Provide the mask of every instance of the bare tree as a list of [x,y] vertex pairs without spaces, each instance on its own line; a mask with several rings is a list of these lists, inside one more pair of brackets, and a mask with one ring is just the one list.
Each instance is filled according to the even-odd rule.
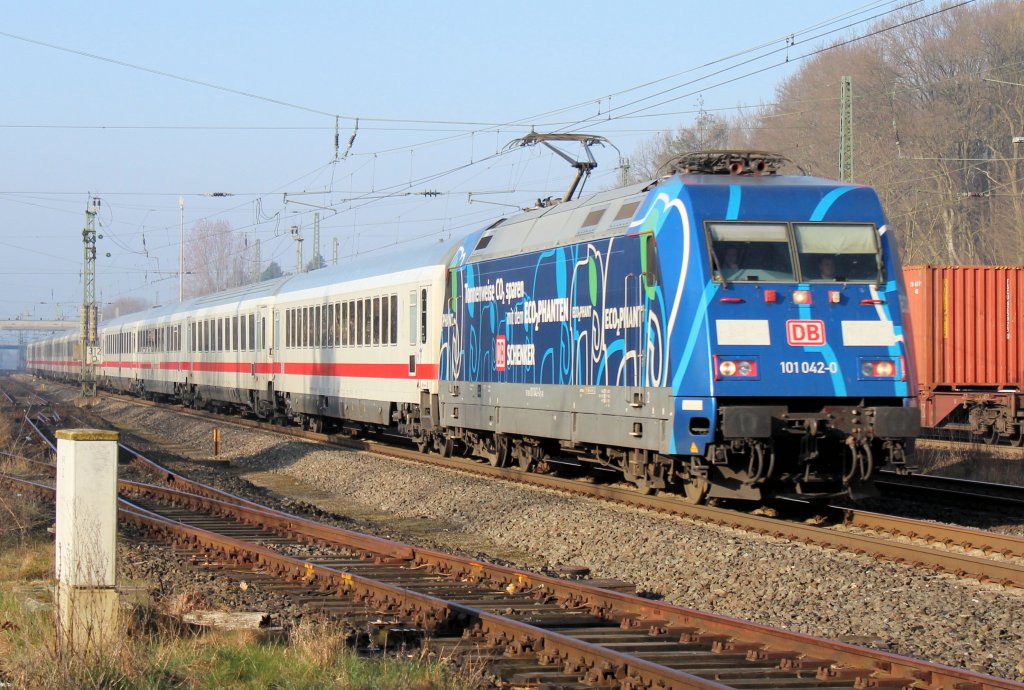
[[679,127],[675,132],[669,131],[662,132],[649,141],[642,144],[630,158],[630,178],[634,181],[640,181],[652,178],[665,162],[682,153],[693,151],[729,148],[733,130],[728,120],[723,117],[701,109],[693,126]]
[[222,220],[212,222],[200,219],[193,227],[186,238],[185,264],[186,274],[184,292],[186,297],[195,297],[247,284],[247,268],[251,266],[250,248],[244,236],[234,232],[229,222]]
[[815,174],[834,178],[838,171],[840,77],[851,76],[854,88],[855,180],[878,190],[907,263],[1024,263],[1024,204],[1020,174],[1010,139],[1024,134],[1024,63],[1024,5],[1017,0],[994,0],[986,3],[949,10],[816,55],[777,89],[776,104],[761,114],[752,139],[755,147],[781,151]]

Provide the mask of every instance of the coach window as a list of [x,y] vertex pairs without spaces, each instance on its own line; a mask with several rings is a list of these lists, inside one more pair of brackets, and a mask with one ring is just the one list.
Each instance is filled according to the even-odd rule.
[[350,346],[356,346],[358,338],[358,330],[357,326],[358,320],[357,305],[362,302],[358,300],[350,300],[348,310],[348,321],[347,330],[348,328],[347,343]]
[[332,347],[334,343],[334,303],[328,303],[325,308],[325,315],[324,334],[325,332],[324,343],[325,347]]
[[356,301],[349,299],[348,304],[346,327],[346,344],[351,347],[356,345],[357,336],[356,335],[357,330],[355,325],[357,317],[356,306]]
[[363,322],[364,314],[363,301],[361,300],[355,300],[355,305],[356,309],[355,313],[355,317],[352,324],[354,332],[354,345],[359,346],[363,346]]
[[381,313],[380,317],[381,325],[381,344],[388,344],[389,340],[389,328],[390,324],[389,311],[389,296],[385,296],[381,298]]
[[362,327],[364,335],[364,344],[368,346],[371,344],[372,317],[371,308],[371,298],[363,298],[364,317]]
[[373,344],[378,346],[380,343],[381,314],[380,305],[380,297],[374,297],[372,302],[373,306],[372,326]]
[[256,350],[255,325],[255,315],[250,313],[249,318],[249,344],[250,350]]
[[338,347],[342,344],[341,339],[341,326],[342,322],[341,318],[342,304],[339,302],[334,304],[333,311],[334,316],[333,325],[333,338],[332,347]]
[[349,314],[349,302],[344,300],[341,304],[341,340],[340,345],[346,348],[349,344],[348,338],[349,330],[348,324]]
[[391,309],[390,307],[390,343],[396,345],[398,341],[398,310],[397,295],[395,294],[390,296]]

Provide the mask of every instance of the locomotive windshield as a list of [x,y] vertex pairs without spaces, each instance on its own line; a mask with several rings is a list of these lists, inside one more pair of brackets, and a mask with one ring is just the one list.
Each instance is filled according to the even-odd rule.
[[715,260],[717,279],[731,282],[780,282],[795,280],[787,225],[783,223],[713,223],[709,225],[712,249]]
[[711,222],[708,226],[715,281],[726,282],[849,282],[878,283],[882,281],[882,267],[877,231],[872,224],[726,222]]
[[877,233],[873,225],[857,224],[802,223],[793,225],[801,273],[805,282],[861,282],[876,283],[881,282],[881,265]]

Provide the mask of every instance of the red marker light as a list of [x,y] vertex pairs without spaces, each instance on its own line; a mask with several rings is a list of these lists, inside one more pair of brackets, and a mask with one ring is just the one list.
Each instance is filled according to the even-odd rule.
[[795,290],[793,293],[793,300],[795,304],[803,305],[812,303],[811,294],[809,290]]
[[766,289],[764,292],[764,299],[765,303],[775,303],[777,300],[777,291],[774,289]]
[[829,291],[829,303],[834,304],[839,304],[841,300],[841,293],[838,291]]

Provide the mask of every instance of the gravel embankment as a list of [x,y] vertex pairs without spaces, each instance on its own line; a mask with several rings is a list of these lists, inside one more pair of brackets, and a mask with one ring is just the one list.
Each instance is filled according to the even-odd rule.
[[[639,590],[679,605],[721,613],[809,634],[841,639],[1017,680],[1024,680],[1024,591],[984,585],[849,554],[839,553],[608,504],[515,485],[500,484],[454,472],[353,451],[324,449],[316,445],[223,425],[221,457],[240,470],[282,473],[369,510],[431,521],[430,535],[393,534],[408,541],[457,549],[465,543],[493,545],[494,553],[531,553],[534,564],[589,566],[594,577],[621,579],[636,583]],[[175,443],[178,452],[206,458],[212,451],[209,424],[169,412],[104,401],[95,411],[126,429],[143,429],[150,441]]]

